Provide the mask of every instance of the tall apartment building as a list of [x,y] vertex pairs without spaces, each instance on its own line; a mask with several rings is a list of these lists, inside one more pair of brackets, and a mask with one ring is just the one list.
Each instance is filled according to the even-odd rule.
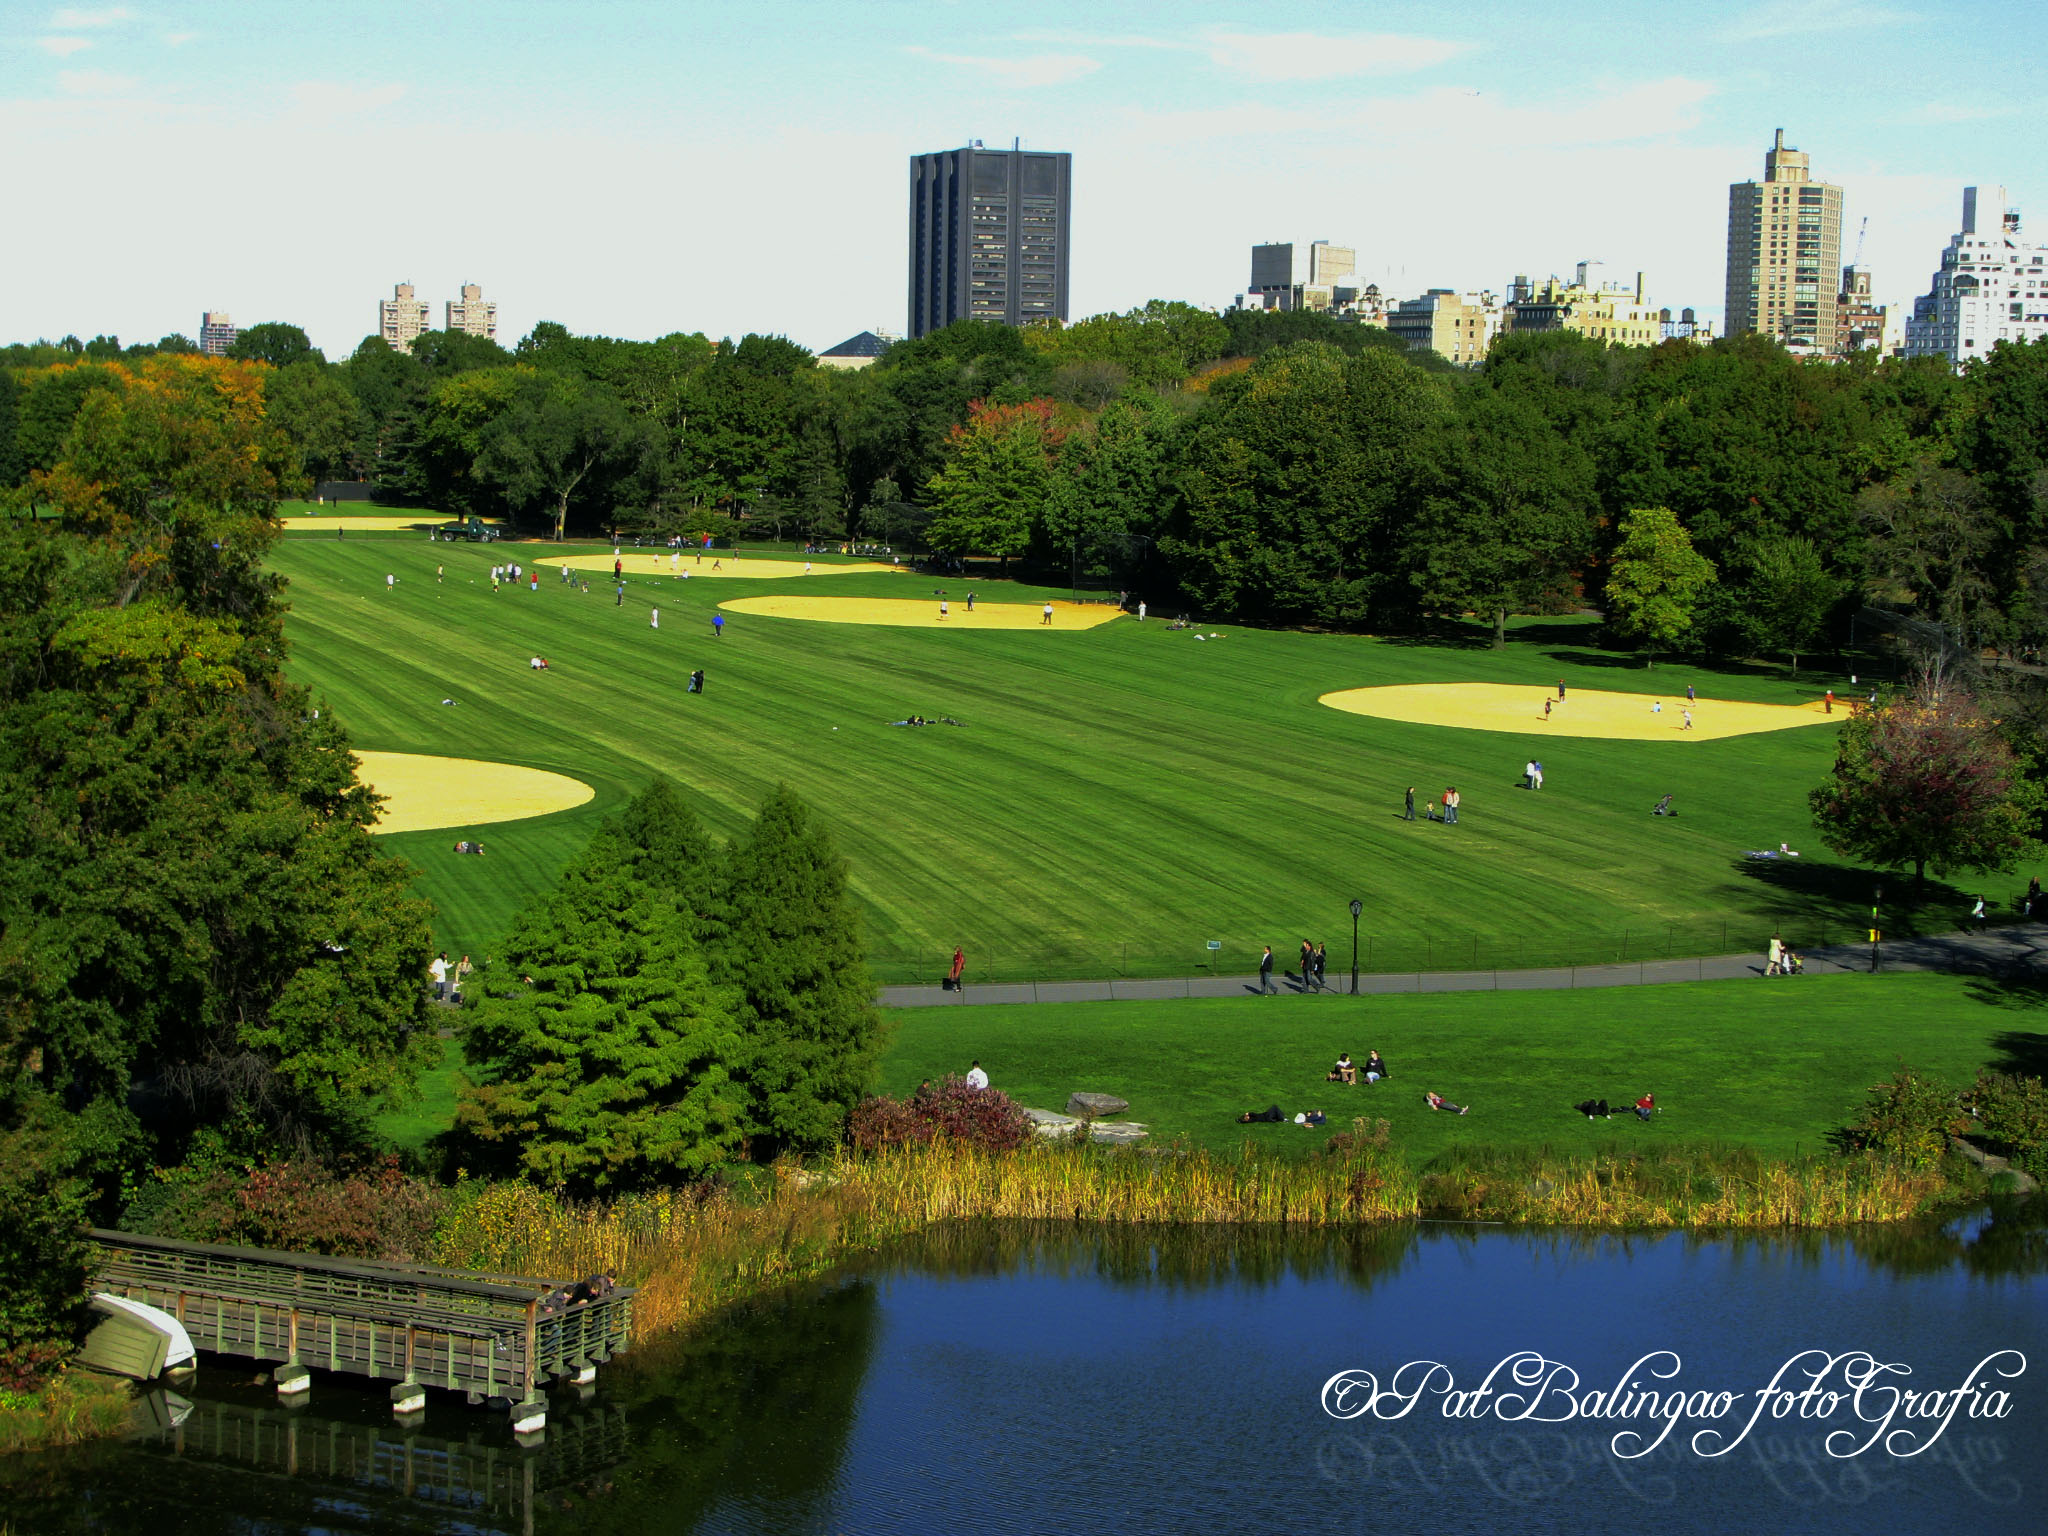
[[1841,267],[1842,188],[1811,180],[1809,156],[1786,145],[1781,128],[1765,158],[1765,179],[1730,185],[1728,221],[1725,322],[1727,333],[1760,332],[1803,354],[1833,355],[1838,349],[1835,279]]
[[446,330],[459,331],[495,340],[497,326],[495,302],[482,300],[480,285],[463,284],[459,301],[445,301]]
[[1337,293],[1341,289],[1356,290],[1356,249],[1339,247],[1325,240],[1302,244],[1290,242],[1255,245],[1251,250],[1251,276],[1246,294],[1241,297],[1242,307],[1275,310],[1329,310],[1338,307]]
[[1501,310],[1492,293],[1462,294],[1450,289],[1430,289],[1422,297],[1403,301],[1387,310],[1384,325],[1391,334],[1403,340],[1411,350],[1433,350],[1459,367],[1473,367],[1483,362],[1503,320]]
[[1644,275],[1638,271],[1633,288],[1610,283],[1593,288],[1589,276],[1591,262],[1577,263],[1574,281],[1567,283],[1553,274],[1540,285],[1519,273],[1511,283],[1501,329],[1518,332],[1569,330],[1617,345],[1653,346],[1663,339],[1661,311],[1650,306],[1644,295]]
[[1068,317],[1071,154],[1067,153],[985,149],[978,140],[962,149],[916,155],[910,160],[909,335],[915,339],[963,318],[1015,323]]
[[2022,241],[2019,210],[2008,204],[2002,186],[1981,204],[1977,187],[1964,190],[1961,230],[1950,241],[1927,294],[1917,299],[1904,331],[1906,356],[1945,356],[1957,367],[1987,354],[2001,341],[2025,342],[2048,336],[2048,246]]
[[393,299],[379,302],[378,335],[395,350],[408,352],[414,340],[429,328],[429,304],[416,299],[413,285],[408,282],[395,285]]
[[221,356],[226,354],[238,335],[238,329],[227,312],[204,310],[198,339],[199,349],[204,355]]

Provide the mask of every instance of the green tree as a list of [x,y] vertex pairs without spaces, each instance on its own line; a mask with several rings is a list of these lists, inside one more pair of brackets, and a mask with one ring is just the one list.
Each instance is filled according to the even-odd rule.
[[827,835],[789,787],[781,784],[761,805],[748,835],[727,847],[712,949],[715,977],[735,990],[743,1041],[739,1075],[746,1093],[748,1134],[757,1160],[783,1149],[815,1150],[835,1143],[853,1106],[870,1090],[884,1035],[872,978],[866,966],[857,913],[847,891],[845,868]]
[[551,893],[522,913],[505,945],[505,959],[522,984],[514,997],[486,996],[467,1035],[465,1052],[484,1080],[464,1086],[458,1105],[457,1129],[527,1178],[587,1195],[705,1176],[738,1146],[742,1098],[727,1075],[738,1046],[728,999],[712,987],[688,917],[671,894],[637,876],[603,835]]
[[0,1017],[25,1020],[19,1039],[41,1093],[95,1179],[117,1167],[136,1125],[130,1098],[146,1085],[167,1154],[202,1122],[234,1127],[250,1144],[326,1147],[355,1139],[376,1099],[408,1089],[426,1051],[421,963],[431,931],[405,866],[384,856],[370,835],[376,801],[354,780],[346,736],[332,716],[284,680],[281,585],[265,567],[280,476],[289,472],[289,448],[264,415],[261,365],[162,354],[110,375],[85,401],[55,464],[38,482],[59,516],[0,532]]
[[1910,864],[1918,884],[1928,868],[1943,876],[1954,870],[2004,871],[2034,847],[2031,836],[2042,815],[2036,788],[2025,780],[1998,729],[1967,693],[1927,680],[1912,695],[1858,712],[1841,727],[1833,774],[1808,797],[1824,840],[1836,851],[1886,868]]
[[1788,653],[1795,676],[1801,656],[1821,639],[1829,615],[1845,591],[1846,583],[1830,574],[1809,539],[1781,536],[1756,539],[1743,546],[1740,554],[1748,568],[1743,602],[1763,643]]
[[1405,565],[1415,604],[1424,614],[1456,614],[1473,609],[1491,620],[1495,648],[1504,646],[1506,617],[1570,589],[1572,565],[1583,559],[1589,542],[1594,491],[1591,461],[1571,449],[1524,397],[1504,391],[1480,388],[1461,394],[1428,495],[1404,532]]
[[271,424],[293,444],[303,477],[314,482],[344,478],[349,474],[351,458],[362,430],[362,411],[339,372],[306,359],[276,370],[265,384],[265,405]]
[[605,504],[615,479],[636,466],[645,434],[608,390],[557,374],[521,374],[511,396],[483,436],[473,472],[477,479],[498,488],[514,508],[542,510],[551,520],[555,539],[564,537],[573,498],[582,497],[586,505]]
[[1859,498],[1859,511],[1869,535],[1868,595],[1887,605],[1914,611],[1951,631],[1959,648],[1968,651],[1998,627],[2000,528],[1982,484],[1967,472],[1920,458],[1890,480],[1864,489]]
[[946,463],[926,487],[926,499],[934,514],[926,535],[933,547],[950,553],[995,555],[1004,562],[1026,550],[1033,520],[1043,512],[1052,485],[1064,432],[1055,422],[1055,409],[1048,399],[1009,406],[978,402],[970,407],[969,418],[949,436]]
[[226,355],[237,360],[263,362],[275,368],[285,368],[302,361],[324,366],[325,358],[299,326],[281,322],[265,322],[239,330]]
[[1717,576],[1713,564],[1695,551],[1686,532],[1669,508],[1655,507],[1632,510],[1621,521],[1607,587],[1608,619],[1618,635],[1653,655],[1656,650],[1673,648],[1691,634],[1695,608],[1702,592]]
[[1391,581],[1399,533],[1414,519],[1428,486],[1429,446],[1451,406],[1448,384],[1384,349],[1368,348],[1352,358],[1324,343],[1304,343],[1267,353],[1243,373],[1216,383],[1211,400],[1178,442],[1158,545],[1190,606],[1202,612],[1264,622],[1355,626],[1363,623]]

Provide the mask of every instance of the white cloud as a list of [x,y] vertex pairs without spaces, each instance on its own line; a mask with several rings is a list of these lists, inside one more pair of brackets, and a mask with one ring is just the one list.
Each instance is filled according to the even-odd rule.
[[1460,41],[1395,34],[1252,33],[1210,28],[1201,34],[1200,48],[1217,68],[1264,82],[1320,80],[1352,76],[1408,73],[1440,64],[1468,50],[1468,45]]
[[37,46],[43,51],[60,58],[68,57],[73,54],[92,47],[92,40],[75,36],[47,36],[37,39]]
[[117,74],[102,70],[59,71],[58,80],[60,88],[68,94],[83,96],[107,96],[123,94],[133,88],[137,82],[133,76]]
[[1031,88],[1069,83],[1101,69],[1100,61],[1082,55],[1064,54],[1042,54],[1016,58],[1002,58],[946,54],[913,45],[907,52],[936,62],[971,68],[991,75],[1006,85],[1021,88]]
[[163,40],[168,46],[176,48],[196,39],[200,34],[190,31],[182,31],[164,34]]
[[376,86],[359,86],[341,82],[309,81],[296,84],[291,88],[295,105],[302,112],[323,117],[354,115],[375,111],[396,101],[405,93],[405,85],[393,83]]
[[1919,21],[1918,14],[1860,0],[1784,0],[1755,9],[1733,23],[1726,34],[1733,41],[1755,41],[1810,33],[1885,28]]
[[54,30],[110,28],[133,18],[133,13],[126,7],[117,6],[93,9],[61,8],[53,13],[49,24]]

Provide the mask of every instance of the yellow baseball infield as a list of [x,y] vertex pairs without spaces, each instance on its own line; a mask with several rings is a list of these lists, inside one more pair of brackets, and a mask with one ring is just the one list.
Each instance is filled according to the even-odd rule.
[[[1674,696],[1571,688],[1561,701],[1553,688],[1485,683],[1444,683],[1356,688],[1321,695],[1320,703],[1348,712],[1418,724],[1528,734],[1652,741],[1709,740],[1825,723],[1831,719],[1821,702],[1792,706],[1701,698],[1688,703],[1682,688]],[[1836,715],[1846,717],[1847,706],[1838,701]]]
[[848,624],[901,627],[995,630],[1043,628],[1072,631],[1093,628],[1119,618],[1119,610],[1108,604],[1054,603],[1052,624],[1045,624],[1044,605],[979,602],[970,613],[963,599],[948,599],[948,615],[941,620],[938,599],[883,599],[773,595],[738,599],[721,603],[721,609],[753,615]]
[[[672,559],[674,551],[622,550],[618,558],[627,576],[677,577],[688,571],[690,579],[711,578],[785,579],[804,577],[806,561],[742,557],[710,551],[683,550],[679,561]],[[600,571],[610,576],[615,558],[609,553],[554,556],[534,550],[531,562],[520,559],[545,573],[558,571],[565,562],[573,570]],[[811,562],[811,575],[842,575],[897,572],[898,567],[874,562],[816,562]]]
[[389,833],[484,825],[533,817],[575,807],[594,798],[592,787],[565,775],[504,763],[414,754],[357,751],[359,780],[386,799],[375,831]]

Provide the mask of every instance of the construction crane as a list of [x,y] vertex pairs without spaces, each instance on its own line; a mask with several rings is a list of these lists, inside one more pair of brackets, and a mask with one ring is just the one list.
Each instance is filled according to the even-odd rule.
[[1869,222],[1869,216],[1864,216],[1859,227],[1859,232],[1853,256],[1849,265],[1853,267],[1860,266]]

